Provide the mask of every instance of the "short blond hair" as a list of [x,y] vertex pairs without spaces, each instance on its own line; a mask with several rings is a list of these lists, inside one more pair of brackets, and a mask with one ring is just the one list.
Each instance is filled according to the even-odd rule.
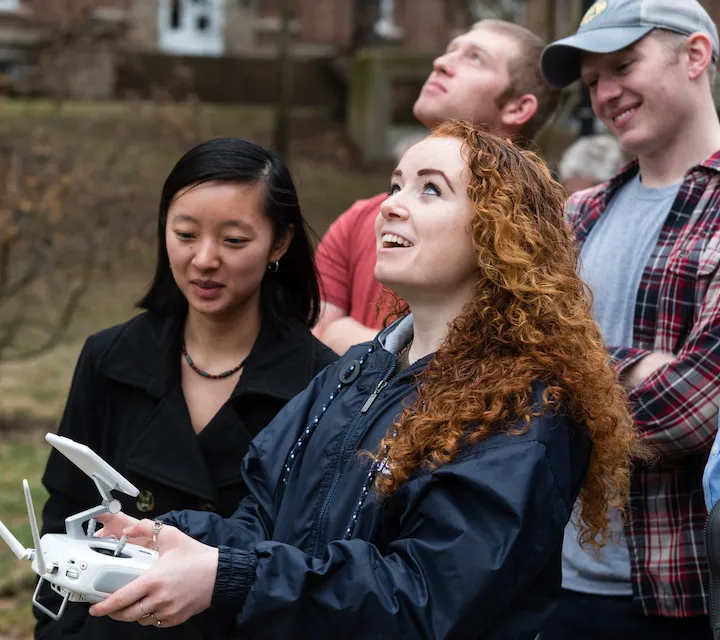
[[511,100],[527,94],[535,95],[537,102],[537,111],[525,124],[519,133],[523,137],[532,140],[552,118],[558,107],[561,91],[547,84],[542,75],[540,68],[540,57],[547,43],[540,37],[526,28],[510,22],[494,19],[485,19],[473,24],[472,29],[486,28],[511,38],[519,45],[520,53],[508,61],[509,85],[496,99],[498,108],[502,108]]
[[[687,41],[689,36],[681,33],[665,29],[657,28],[652,31],[650,35],[659,40],[669,48],[672,53],[678,56]],[[711,91],[715,89],[715,85],[717,73],[717,61],[712,59],[706,70],[709,79]]]

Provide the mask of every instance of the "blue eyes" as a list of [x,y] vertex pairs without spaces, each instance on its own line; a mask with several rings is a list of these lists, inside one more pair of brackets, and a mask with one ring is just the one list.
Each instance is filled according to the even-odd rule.
[[429,191],[431,195],[440,196],[441,192],[439,188],[432,182],[426,182],[423,187],[423,193],[426,195]]
[[[432,182],[424,182],[421,193],[425,195],[441,196],[442,194],[441,190]],[[401,190],[399,186],[395,183],[390,185],[388,192],[388,196],[392,196],[397,193]]]

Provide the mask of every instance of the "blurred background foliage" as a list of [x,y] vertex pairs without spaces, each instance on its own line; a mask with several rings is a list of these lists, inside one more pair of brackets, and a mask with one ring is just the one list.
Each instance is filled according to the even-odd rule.
[[[0,517],[26,545],[31,543],[20,481],[29,479],[38,511],[46,496],[39,481],[50,449],[42,435],[57,427],[78,353],[88,334],[128,319],[149,282],[154,261],[157,208],[162,184],[177,159],[191,146],[213,137],[237,136],[279,149],[292,169],[305,217],[318,236],[354,201],[386,190],[396,142],[418,130],[411,108],[438,52],[477,19],[493,17],[522,23],[548,40],[572,33],[591,0],[0,0]],[[19,563],[0,543],[0,640],[33,637],[30,598],[35,578],[26,563]],[[555,125],[540,134],[537,143],[551,165],[577,135],[580,100],[577,88],[568,89]],[[353,65],[368,48],[385,51],[383,98],[367,76],[353,86]],[[357,103],[379,117],[364,118],[372,128],[353,130],[350,114]],[[701,0],[715,17],[720,19],[720,0]]]

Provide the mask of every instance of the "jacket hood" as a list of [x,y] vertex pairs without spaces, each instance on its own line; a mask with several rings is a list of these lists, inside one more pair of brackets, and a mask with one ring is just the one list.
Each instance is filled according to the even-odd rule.
[[392,323],[391,325],[381,331],[378,335],[377,339],[381,347],[393,355],[397,355],[401,349],[405,347],[413,338],[414,333],[413,314],[408,314]]

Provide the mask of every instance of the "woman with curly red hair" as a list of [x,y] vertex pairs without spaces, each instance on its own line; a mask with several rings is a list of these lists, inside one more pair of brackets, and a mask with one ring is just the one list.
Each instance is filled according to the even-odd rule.
[[90,610],[92,614],[165,627],[175,625],[208,608],[235,613],[240,630],[255,638],[534,638],[551,609],[560,586],[560,554],[564,530],[579,494],[581,539],[587,545],[602,545],[608,534],[608,506],[622,508],[627,498],[631,460],[637,441],[624,393],[614,378],[583,282],[576,276],[576,250],[562,219],[564,194],[537,156],[461,122],[442,125],[402,157],[377,223],[377,278],[407,302],[408,310],[371,342],[356,346],[317,377],[255,440],[242,468],[250,492],[231,519],[192,512],[170,512],[158,524],[119,516],[104,517],[105,532],[145,543],[153,534],[161,556],[153,569]]

